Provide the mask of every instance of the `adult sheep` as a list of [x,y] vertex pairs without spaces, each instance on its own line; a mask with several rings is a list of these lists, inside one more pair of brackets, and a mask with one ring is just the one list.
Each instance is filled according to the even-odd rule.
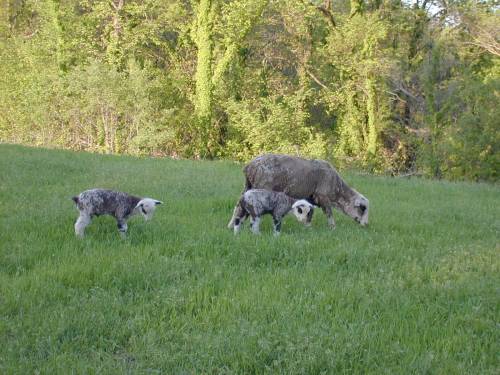
[[[243,169],[246,179],[244,192],[250,189],[264,189],[283,192],[296,199],[306,199],[310,202],[322,208],[328,219],[328,223],[331,228],[335,228],[335,223],[332,213],[332,207],[336,208],[356,221],[363,226],[368,224],[369,202],[364,196],[347,185],[330,163],[322,160],[311,160],[287,155],[273,154],[265,154],[250,161]],[[228,225],[230,229],[234,227],[236,208]]]

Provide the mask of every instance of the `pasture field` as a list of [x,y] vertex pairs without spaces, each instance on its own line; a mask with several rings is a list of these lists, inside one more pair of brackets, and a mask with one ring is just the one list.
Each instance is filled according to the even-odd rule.
[[[290,216],[284,221],[281,238],[273,238],[270,217],[263,220],[260,237],[249,234],[248,222],[237,238],[226,227],[243,185],[241,165],[226,161],[183,161],[110,156],[0,145],[0,374],[67,374],[71,373],[196,374],[264,373],[303,374],[498,374],[500,370],[500,187],[493,185],[364,176],[344,172],[345,180],[371,200],[370,225],[365,229],[336,211],[337,230],[328,230],[323,212],[316,212],[312,228],[304,228]],[[130,220],[128,239],[120,239],[113,218],[100,216],[88,227],[85,239],[75,239],[73,224],[78,214],[70,197],[90,187],[112,188],[165,201],[150,223],[139,217]]]

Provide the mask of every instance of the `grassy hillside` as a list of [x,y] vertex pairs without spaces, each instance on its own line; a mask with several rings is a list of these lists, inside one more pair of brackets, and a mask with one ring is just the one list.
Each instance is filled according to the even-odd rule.
[[[500,282],[499,232],[500,226],[500,189],[496,186],[344,175],[347,181],[371,200],[371,220],[368,228],[362,228],[348,218],[336,212],[337,230],[329,231],[323,213],[317,212],[310,230],[287,217],[279,239],[271,236],[271,219],[264,220],[261,237],[250,235],[247,224],[241,236],[235,238],[226,226],[243,184],[241,166],[230,162],[208,162],[143,159],[41,150],[0,144],[0,373],[123,373],[375,373],[498,374],[500,349],[499,310]],[[152,221],[145,223],[140,216],[129,221],[129,238],[121,241],[112,218],[102,216],[92,222],[83,241],[74,237],[73,226],[77,213],[70,197],[89,187],[113,188],[163,200]]]

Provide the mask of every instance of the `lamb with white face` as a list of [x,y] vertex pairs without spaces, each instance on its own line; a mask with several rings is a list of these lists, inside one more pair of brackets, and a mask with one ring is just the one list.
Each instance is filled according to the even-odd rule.
[[311,225],[312,216],[313,216],[314,207],[311,203],[306,200],[301,199],[295,202],[292,206],[292,212],[299,222],[300,222],[307,226]]
[[261,216],[265,214],[271,214],[273,218],[274,231],[274,235],[280,235],[282,218],[291,211],[298,221],[308,226],[311,221],[314,206],[306,200],[297,200],[289,196],[282,192],[278,192],[261,189],[252,189],[245,192],[239,200],[234,213],[234,234],[239,233],[241,226],[246,218],[250,215],[251,229],[254,234],[258,234]]
[[141,214],[146,221],[150,220],[153,216],[157,206],[164,202],[150,198],[142,198],[130,195],[123,192],[101,189],[87,190],[72,198],[80,214],[75,224],[75,232],[77,236],[83,237],[85,229],[90,223],[94,216],[109,215],[115,217],[120,235],[124,238],[128,229],[127,220],[134,215]]
[[163,202],[149,198],[142,198],[137,204],[135,208],[136,211],[140,211],[138,212],[144,217],[145,221],[147,221],[151,220],[154,214],[157,205],[162,204]]

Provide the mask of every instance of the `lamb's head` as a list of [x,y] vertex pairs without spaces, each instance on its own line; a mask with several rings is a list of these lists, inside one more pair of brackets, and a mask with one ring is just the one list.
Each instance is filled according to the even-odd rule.
[[293,215],[297,218],[297,220],[307,226],[310,226],[313,215],[314,209],[315,206],[307,201],[302,199],[295,202],[292,206],[292,211]]
[[357,193],[346,203],[341,208],[346,214],[354,219],[358,223],[363,226],[368,225],[369,211],[369,203],[368,199],[361,194]]
[[135,208],[144,218],[146,221],[150,220],[153,216],[156,206],[162,204],[163,202],[154,199],[148,198],[142,198],[138,203]]

